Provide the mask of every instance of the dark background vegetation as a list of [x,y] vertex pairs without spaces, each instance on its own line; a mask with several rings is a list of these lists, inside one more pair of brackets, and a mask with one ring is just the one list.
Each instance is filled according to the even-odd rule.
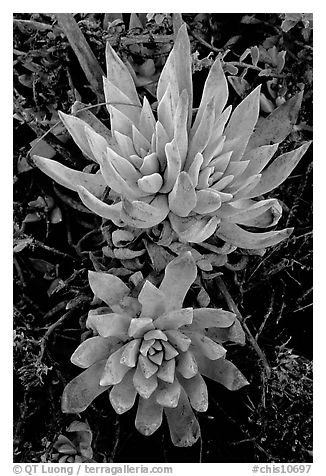
[[[87,270],[116,267],[120,276],[128,275],[128,268],[104,256],[101,250],[106,241],[101,232],[101,221],[82,206],[74,194],[56,184],[30,164],[31,142],[51,130],[31,153],[49,154],[66,165],[81,169],[89,164],[61,126],[56,126],[59,110],[69,113],[76,99],[88,105],[98,104],[100,93],[92,90],[80,64],[54,16],[34,13],[14,15],[14,370],[14,457],[16,462],[51,461],[53,443],[75,417],[61,414],[60,400],[64,385],[80,371],[68,359],[85,335],[85,320],[93,297],[87,283]],[[197,415],[202,429],[202,440],[191,448],[180,449],[172,447],[166,423],[151,438],[140,435],[134,427],[135,409],[118,418],[104,393],[77,419],[87,420],[93,433],[94,460],[101,462],[308,462],[312,459],[312,154],[310,149],[307,154],[286,182],[272,194],[282,202],[283,214],[279,227],[294,226],[295,232],[286,242],[267,250],[263,256],[250,256],[246,268],[238,270],[231,262],[238,259],[237,253],[230,255],[230,266],[218,268],[249,329],[267,358],[271,371],[269,378],[255,352],[250,346],[228,346],[228,355],[252,384],[233,394],[214,382],[208,382],[210,404],[207,413]],[[218,53],[228,51],[225,61],[230,63],[228,75],[239,78],[230,87],[230,104],[237,105],[246,92],[261,83],[266,98],[265,115],[276,105],[274,96],[287,99],[304,88],[303,101],[297,124],[282,146],[285,152],[312,138],[312,18],[306,16],[288,17],[284,14],[214,14],[182,14],[189,27],[194,63],[195,107],[210,64]],[[173,20],[171,14],[155,14],[147,23],[144,14],[140,26],[127,14],[116,16],[100,14],[74,14],[94,54],[105,72],[105,44],[108,39],[120,55],[131,62],[137,74],[140,95],[146,94],[154,103],[153,86],[173,43]],[[213,280],[203,280],[201,284],[212,304],[227,307]],[[246,49],[255,46],[267,54],[255,69],[248,57],[240,59]],[[286,51],[283,69],[267,53],[274,45],[276,53]],[[108,114],[103,106],[91,110],[109,127]],[[151,271],[150,260],[141,263],[144,274]],[[250,66],[234,68],[241,61]]]

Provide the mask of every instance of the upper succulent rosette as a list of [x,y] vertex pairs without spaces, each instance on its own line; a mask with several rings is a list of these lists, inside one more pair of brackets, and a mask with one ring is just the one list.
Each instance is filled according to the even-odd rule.
[[[182,242],[201,243],[214,234],[232,245],[250,249],[258,249],[277,244],[291,234],[291,229],[254,233],[245,230],[239,225],[266,228],[276,224],[283,212],[277,199],[252,200],[272,190],[286,179],[308,148],[309,142],[291,152],[279,156],[267,167],[278,147],[277,143],[264,145],[251,138],[259,116],[260,86],[255,89],[231,112],[231,106],[225,108],[228,98],[227,81],[219,59],[212,65],[205,83],[200,104],[193,121],[193,93],[190,44],[185,23],[179,31],[173,48],[160,75],[157,90],[157,113],[156,118],[146,97],[141,105],[131,73],[108,43],[106,53],[108,75],[104,79],[104,90],[110,116],[112,135],[97,123],[92,127],[81,119],[60,113],[60,116],[74,139],[85,155],[100,165],[100,172],[96,174],[76,172],[53,161],[34,156],[36,164],[45,172],[60,183],[78,192],[83,203],[96,214],[111,220],[118,226],[128,225],[137,228],[150,228],[167,219]],[[101,197],[107,184],[115,193],[113,205],[103,202]]]
[[221,383],[231,390],[237,390],[248,383],[238,369],[225,358],[226,351],[222,345],[225,340],[243,343],[244,335],[235,314],[221,309],[182,307],[184,299],[197,274],[197,268],[191,253],[187,252],[171,261],[166,268],[163,280],[158,288],[146,280],[139,293],[136,289],[132,291],[116,276],[100,272],[89,272],[89,283],[96,297],[104,301],[108,307],[90,311],[86,324],[96,335],[82,342],[71,357],[72,363],[86,370],[71,381],[65,388],[62,400],[63,412],[80,413],[101,393],[110,389],[110,401],[116,413],[121,414],[131,409],[139,395],[135,426],[143,435],[151,435],[160,427],[164,411],[168,422],[172,441],[177,446],[190,446],[197,440],[200,434],[199,424],[193,411],[203,412],[207,410],[208,402],[207,388],[202,375]]

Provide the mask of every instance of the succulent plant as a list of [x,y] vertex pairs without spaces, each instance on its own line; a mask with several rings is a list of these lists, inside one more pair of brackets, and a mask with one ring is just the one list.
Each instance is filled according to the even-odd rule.
[[[111,220],[119,227],[128,226],[146,230],[167,220],[181,242],[201,243],[213,235],[236,247],[251,249],[261,249],[278,243],[288,237],[292,229],[254,233],[241,227],[267,228],[277,224],[283,211],[277,199],[259,199],[283,182],[297,164],[309,146],[309,142],[271,161],[278,148],[277,140],[265,141],[266,135],[254,130],[259,116],[260,86],[256,88],[231,112],[232,106],[225,107],[228,99],[228,86],[220,59],[215,60],[206,79],[200,104],[193,120],[193,92],[190,44],[185,23],[183,24],[160,76],[157,89],[157,115],[155,116],[146,97],[141,105],[130,71],[108,43],[106,51],[107,75],[104,79],[104,90],[111,122],[111,133],[98,125],[95,129],[77,117],[60,113],[61,118],[77,144],[86,156],[100,165],[100,172],[92,174],[72,170],[52,160],[34,156],[36,165],[61,184],[77,192],[85,205],[96,214]],[[101,200],[105,186],[110,186],[113,203],[109,204]],[[268,127],[273,130],[272,119]]]
[[69,426],[66,431],[72,434],[70,439],[64,435],[60,434],[53,446],[53,451],[51,461],[52,462],[56,461],[60,463],[66,463],[89,462],[93,461],[92,459],[93,455],[93,451],[91,447],[92,437],[92,432],[87,423],[79,421],[74,421]]
[[101,393],[109,390],[109,399],[115,411],[121,414],[131,409],[139,396],[135,425],[138,431],[145,435],[152,435],[161,425],[163,414],[167,417],[172,442],[177,446],[190,446],[200,437],[200,427],[194,412],[206,412],[208,405],[207,387],[203,376],[218,382],[230,390],[236,390],[249,384],[234,364],[225,359],[226,350],[221,344],[227,340],[244,344],[244,334],[235,314],[221,309],[182,307],[186,295],[197,274],[197,268],[190,251],[172,260],[166,267],[164,278],[158,288],[146,279],[140,290],[136,288],[131,291],[125,283],[117,277],[108,273],[89,271],[89,284],[96,297],[105,302],[106,306],[90,311],[86,325],[96,334],[82,342],[71,357],[72,363],[86,370],[73,379],[65,388],[62,399],[62,410],[67,413],[81,413]]

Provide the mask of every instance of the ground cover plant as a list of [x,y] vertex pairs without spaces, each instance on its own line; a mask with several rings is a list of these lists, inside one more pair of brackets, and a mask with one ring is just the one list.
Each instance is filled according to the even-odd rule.
[[311,262],[312,16],[308,14],[15,14],[14,23],[15,202],[14,206],[15,328],[15,461],[180,462],[310,461],[311,457]]

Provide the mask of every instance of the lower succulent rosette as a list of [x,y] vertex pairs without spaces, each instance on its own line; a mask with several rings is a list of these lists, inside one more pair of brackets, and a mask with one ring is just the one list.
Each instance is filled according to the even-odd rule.
[[117,276],[98,272],[89,272],[89,283],[95,295],[109,306],[90,311],[86,325],[96,334],[79,345],[71,358],[72,363],[86,370],[68,384],[64,391],[62,402],[63,411],[69,413],[80,413],[99,395],[108,389],[111,404],[117,413],[121,414],[131,409],[139,398],[135,424],[137,430],[144,435],[151,435],[160,427],[164,413],[167,419],[173,444],[177,446],[189,446],[195,443],[200,435],[200,427],[194,412],[206,412],[208,405],[208,392],[203,376],[219,382],[231,390],[237,390],[248,383],[239,370],[225,358],[226,350],[221,343],[228,341],[243,343],[244,335],[235,314],[221,309],[182,307],[184,299],[197,274],[197,268],[191,253],[187,252],[171,261],[166,268],[163,280],[158,288],[146,280],[139,293],[136,288],[132,292]]

